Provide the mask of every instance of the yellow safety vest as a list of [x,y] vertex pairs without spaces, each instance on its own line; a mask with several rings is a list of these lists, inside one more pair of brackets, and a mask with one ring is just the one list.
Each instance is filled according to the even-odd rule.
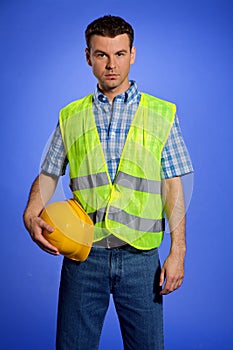
[[151,249],[159,246],[163,238],[164,225],[163,208],[161,194],[161,154],[173,123],[176,110],[176,105],[146,94],[142,93],[138,109],[131,124],[122,153],[114,183],[111,182],[102,147],[95,122],[92,103],[93,98],[92,94],[73,102],[60,111],[60,127],[70,166],[70,185],[75,198],[89,215],[95,224],[94,242],[98,241],[112,234],[136,248],[141,249]]

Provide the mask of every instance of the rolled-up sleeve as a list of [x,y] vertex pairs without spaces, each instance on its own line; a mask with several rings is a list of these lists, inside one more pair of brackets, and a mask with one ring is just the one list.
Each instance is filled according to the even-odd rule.
[[41,166],[41,170],[46,173],[51,175],[60,176],[64,175],[65,173],[68,162],[64,145],[63,141],[59,124],[58,124],[54,132],[49,148],[43,161]]
[[175,119],[168,138],[163,150],[162,154],[161,165],[161,175],[163,179],[170,178],[187,174],[193,172],[193,168],[189,153],[183,139],[179,123],[178,117],[176,114]]

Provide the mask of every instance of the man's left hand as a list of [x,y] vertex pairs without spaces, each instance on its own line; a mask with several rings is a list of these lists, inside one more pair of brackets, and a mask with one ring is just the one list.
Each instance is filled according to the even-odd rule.
[[161,270],[160,279],[160,286],[163,287],[160,293],[162,295],[166,295],[174,291],[180,287],[183,281],[184,275],[184,257],[174,253],[170,253],[166,260],[165,261],[163,266]]

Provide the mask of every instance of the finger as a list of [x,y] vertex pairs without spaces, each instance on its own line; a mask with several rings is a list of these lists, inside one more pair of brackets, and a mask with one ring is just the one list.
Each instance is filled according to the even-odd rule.
[[37,217],[32,220],[32,221],[32,223],[30,229],[28,230],[33,240],[37,237],[40,237],[44,229],[45,230],[49,232],[47,233],[52,233],[54,230],[54,228],[52,227],[43,220],[41,218]]
[[171,291],[170,287],[166,285],[168,284],[166,282],[163,288],[160,293],[162,295],[166,295],[170,293]]
[[163,289],[161,290],[160,294],[165,295],[166,295],[174,291],[180,287],[182,283],[183,279],[184,278],[168,278],[166,281],[166,282]]
[[184,277],[183,277],[179,278],[179,280],[177,282],[176,289],[180,288],[181,284],[182,285]]
[[60,254],[57,248],[47,241],[43,235],[43,230],[45,230],[50,233],[54,231],[53,227],[52,227],[45,222],[45,221],[38,217],[35,217],[32,221],[31,228],[32,229],[28,230],[33,241],[43,250],[49,253],[54,255],[58,255]]
[[60,254],[59,253],[58,249],[46,240],[42,234],[40,232],[36,234],[33,239],[36,244],[41,248],[46,251],[50,251],[48,252],[58,255],[56,254]]
[[166,269],[162,268],[160,274],[160,281],[159,285],[160,287],[164,284],[165,276],[165,270]]
[[54,249],[51,249],[45,246],[40,243],[38,243],[39,248],[46,252],[46,253],[50,253],[49,254],[57,256],[60,255],[59,251],[55,251]]
[[40,239],[39,243],[44,247],[44,249],[48,250],[55,253],[59,253],[58,249],[50,243],[42,236]]
[[172,277],[168,275],[166,277],[166,281],[163,288],[161,292],[161,294],[165,294],[163,295],[171,293],[174,289],[175,283],[175,279]]
[[43,220],[40,218],[39,217],[39,222],[40,226],[42,229],[46,229],[48,232],[52,233],[54,230],[54,228],[48,224]]
[[51,247],[43,244],[39,242],[37,244],[41,249],[50,254],[54,255],[58,255],[60,254],[58,250],[54,247],[53,246]]

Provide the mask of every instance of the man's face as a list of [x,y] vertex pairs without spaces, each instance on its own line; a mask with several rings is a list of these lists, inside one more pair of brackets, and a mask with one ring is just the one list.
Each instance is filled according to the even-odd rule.
[[130,70],[130,65],[134,63],[135,57],[135,46],[130,50],[129,38],[127,34],[122,34],[113,38],[94,35],[91,38],[90,45],[90,49],[86,49],[86,56],[87,62],[92,68],[93,73],[98,81],[99,87],[107,96],[108,93],[116,95],[122,93],[128,89],[129,87],[128,75]]

